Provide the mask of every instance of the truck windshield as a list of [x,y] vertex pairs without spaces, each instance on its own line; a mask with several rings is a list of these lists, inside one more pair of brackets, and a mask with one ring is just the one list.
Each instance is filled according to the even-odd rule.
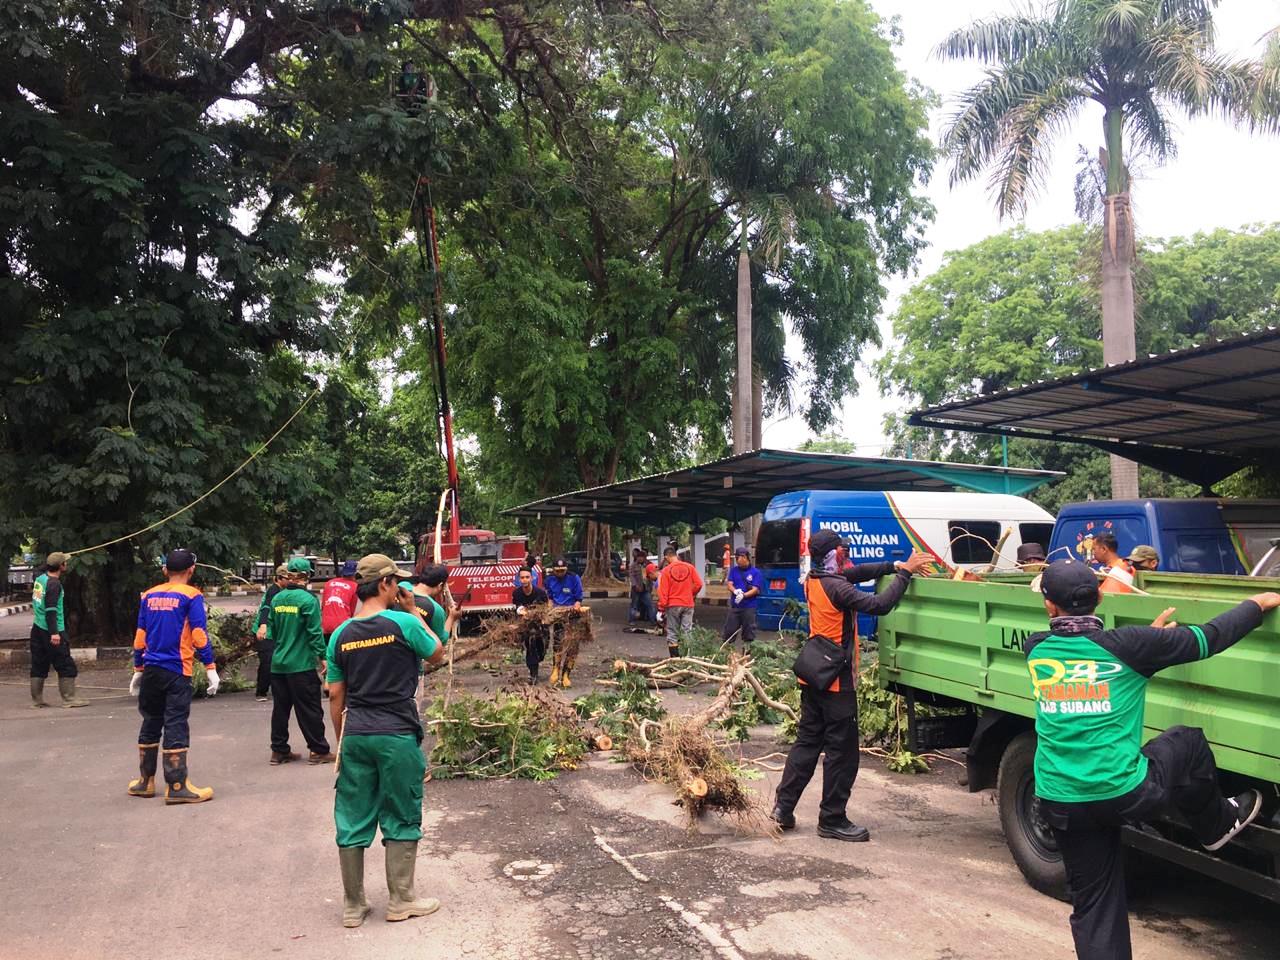
[[758,533],[756,551],[756,563],[762,567],[799,566],[799,543],[801,520],[793,520],[767,521],[762,524]]

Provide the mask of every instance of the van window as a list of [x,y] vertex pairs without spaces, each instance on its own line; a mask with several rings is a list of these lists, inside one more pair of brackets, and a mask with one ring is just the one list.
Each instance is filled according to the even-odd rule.
[[756,554],[756,564],[761,567],[799,566],[799,544],[801,519],[791,519],[790,520],[768,521],[762,523],[757,537]]
[[948,538],[951,544],[951,556],[953,564],[970,563],[990,563],[1001,532],[999,521],[952,520],[948,524]]
[[1052,538],[1054,524],[1045,522],[1024,522],[1019,524],[1020,544],[1034,543],[1048,551]]

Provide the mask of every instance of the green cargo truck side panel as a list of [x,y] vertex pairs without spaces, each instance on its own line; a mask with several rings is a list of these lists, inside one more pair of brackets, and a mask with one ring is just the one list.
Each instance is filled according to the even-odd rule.
[[[1042,598],[1028,588],[1029,578],[977,583],[916,577],[899,606],[880,622],[879,682],[924,690],[1034,719],[1033,693],[1022,647],[1027,634],[1048,628]],[[1149,685],[1144,735],[1148,740],[1170,726],[1185,725],[1203,728],[1221,768],[1280,784],[1280,618],[1272,612],[1261,627],[1225,653],[1211,659],[1162,671]],[[1211,577],[1165,574],[1140,581],[1153,596],[1106,594],[1098,612],[1107,627],[1150,623],[1165,607],[1176,606],[1178,623],[1203,623],[1254,593],[1280,588],[1280,583],[1240,577]]]

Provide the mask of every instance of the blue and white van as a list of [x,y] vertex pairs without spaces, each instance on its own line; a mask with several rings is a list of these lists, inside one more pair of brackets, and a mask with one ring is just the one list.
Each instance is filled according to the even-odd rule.
[[[1015,569],[1017,547],[1024,543],[1037,543],[1047,548],[1053,533],[1054,516],[1025,498],[1005,494],[818,490],[791,492],[774,497],[766,509],[756,542],[755,562],[767,582],[757,610],[760,628],[772,630],[795,625],[788,613],[788,603],[803,603],[801,580],[809,569],[808,546],[810,534],[821,529],[832,529],[846,541],[852,563],[906,560],[914,548],[931,553],[949,565],[978,568],[994,564],[997,569]],[[861,616],[858,624],[860,636],[873,636],[877,619]],[[996,557],[996,549],[1007,529],[1008,533]]]

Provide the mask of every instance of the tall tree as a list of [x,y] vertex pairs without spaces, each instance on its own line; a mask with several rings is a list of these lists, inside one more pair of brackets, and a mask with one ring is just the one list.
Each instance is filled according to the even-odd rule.
[[[970,179],[989,167],[991,188],[1001,217],[1021,211],[1046,170],[1051,140],[1090,102],[1102,107],[1102,159],[1106,180],[1101,267],[1102,358],[1110,365],[1135,358],[1133,275],[1134,231],[1130,208],[1129,159],[1138,152],[1161,164],[1175,155],[1177,147],[1170,124],[1171,111],[1193,115],[1217,113],[1237,123],[1255,124],[1260,101],[1255,92],[1261,68],[1259,62],[1230,60],[1215,53],[1213,12],[1218,0],[1058,0],[1040,14],[1026,13],[980,21],[951,33],[938,50],[950,58],[975,58],[991,66],[984,81],[965,92],[941,142],[953,159],[952,182]],[[1133,498],[1138,492],[1136,466],[1115,456],[1112,461],[1112,496]]]
[[[943,404],[1098,367],[1101,314],[1094,282],[1093,239],[1086,227],[1078,226],[1036,233],[1017,228],[948,254],[939,270],[913,285],[891,319],[896,343],[876,365],[882,391],[903,396],[911,408]],[[1136,329],[1140,350],[1155,353],[1197,345],[1207,339],[1244,333],[1275,325],[1280,318],[1280,225],[1141,242],[1136,276],[1139,307]],[[1009,445],[1011,465],[1063,470],[1069,477],[1034,494],[1046,506],[1107,495],[1106,456],[1082,445],[1012,439]],[[991,464],[1000,462],[999,440],[983,434],[915,429],[895,414],[885,424],[897,453]],[[1198,490],[1143,468],[1143,486],[1149,495],[1194,494]]]

